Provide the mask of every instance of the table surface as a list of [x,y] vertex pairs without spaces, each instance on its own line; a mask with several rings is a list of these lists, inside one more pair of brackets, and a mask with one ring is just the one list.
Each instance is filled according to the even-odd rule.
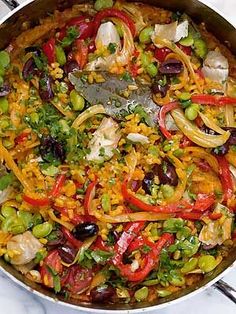
[[[26,291],[14,283],[1,272],[0,273],[0,300],[1,308],[5,310],[3,313],[0,309],[0,313],[9,314],[74,314],[79,312],[54,303],[49,302]],[[203,312],[210,314],[220,314],[224,312],[228,314],[235,314],[236,309],[234,304],[219,292],[213,288],[210,288],[192,298],[173,306],[170,306],[165,309],[159,311],[160,314],[169,314],[175,312],[175,314],[180,314],[184,313],[193,314],[199,314]],[[236,25],[236,16],[235,14],[236,4],[235,0],[202,0],[202,2],[213,5],[221,11]],[[234,269],[223,279],[236,288],[236,269]],[[10,11],[0,2],[0,18]],[[24,2],[24,0],[19,0],[20,4]]]

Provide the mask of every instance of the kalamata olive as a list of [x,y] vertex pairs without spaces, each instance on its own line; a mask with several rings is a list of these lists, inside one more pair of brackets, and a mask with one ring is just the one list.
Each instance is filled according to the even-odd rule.
[[178,177],[176,173],[175,167],[166,159],[159,165],[155,165],[153,169],[153,173],[157,175],[158,175],[159,179],[161,184],[167,184],[173,186],[177,186],[178,184]]
[[28,59],[24,65],[22,72],[23,79],[26,81],[30,81],[28,80],[32,79],[32,77],[38,73],[38,69],[37,68],[34,60],[32,56],[31,58]]
[[112,297],[114,297],[116,292],[115,293],[115,289],[113,287],[105,285],[106,286],[97,287],[93,288],[90,292],[91,301],[94,303],[108,303],[110,300],[111,302]]
[[37,56],[40,56],[41,52],[40,48],[36,46],[28,46],[30,47],[26,47],[25,50],[26,53],[32,52],[33,53]]
[[131,183],[131,189],[134,193],[135,192],[142,186],[142,181],[138,180],[133,180]]
[[142,188],[145,192],[146,193],[151,195],[151,191],[153,183],[154,175],[154,173],[152,172],[148,172],[145,176],[142,182]]
[[169,59],[168,59],[161,64],[159,68],[159,71],[161,74],[172,75],[181,73],[183,69],[183,65],[182,62],[176,59],[171,59],[173,58]]
[[58,251],[61,258],[64,262],[70,264],[74,261],[76,254],[76,253],[75,249],[67,245],[63,245],[63,246],[58,247]]
[[61,230],[54,230],[56,231],[52,231],[50,235],[50,238],[47,243],[47,246],[51,246],[50,247],[62,245],[66,242],[66,240]]
[[72,60],[68,62],[64,65],[63,70],[64,68],[64,72],[67,76],[70,73],[72,73],[76,71],[80,70],[79,64],[74,60]]
[[226,142],[226,143],[221,146],[214,148],[212,151],[215,155],[222,156],[226,155],[228,153],[229,149],[229,141]]
[[1,85],[0,88],[0,97],[6,96],[10,93],[10,89],[11,90],[9,85],[7,83],[3,83],[2,87]]
[[52,88],[52,86],[53,80],[51,76],[44,72],[42,72],[39,78],[39,94],[42,100],[46,102],[51,101],[49,100],[53,99],[54,95]]
[[97,225],[97,224],[89,222],[84,222],[86,223],[81,223],[76,226],[73,231],[73,235],[74,235],[76,239],[78,239],[82,241],[86,239],[87,238],[94,236],[98,233],[99,229]]
[[167,92],[169,89],[170,85],[168,84],[163,85],[158,82],[154,82],[151,87],[152,92],[155,94],[161,94],[161,97],[165,97],[167,93]]
[[62,162],[64,162],[66,157],[65,150],[62,144],[56,139],[51,136],[46,136],[48,137],[44,137],[41,139],[41,143],[39,148],[40,154],[43,160],[49,162],[53,161],[51,160],[53,159],[58,160]]
[[236,128],[234,127],[223,127],[223,128],[225,131],[229,131],[231,134],[227,142],[229,145],[236,145]]

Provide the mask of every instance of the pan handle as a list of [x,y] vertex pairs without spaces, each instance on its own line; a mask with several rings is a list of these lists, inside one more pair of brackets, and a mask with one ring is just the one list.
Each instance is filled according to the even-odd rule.
[[220,280],[214,284],[214,287],[226,296],[232,301],[236,304],[236,290],[232,287],[227,284],[227,283],[222,280]]
[[13,10],[20,5],[19,4],[16,0],[1,0],[3,3],[7,5],[7,7],[11,10]]

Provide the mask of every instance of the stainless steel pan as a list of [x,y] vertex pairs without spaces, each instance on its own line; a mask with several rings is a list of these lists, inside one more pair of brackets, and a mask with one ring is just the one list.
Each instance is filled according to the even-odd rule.
[[[30,281],[22,275],[11,266],[0,259],[0,269],[16,282],[26,289],[51,301],[57,302],[79,310],[84,310],[95,313],[114,313],[115,311],[121,313],[137,312],[152,310],[156,310],[186,299],[213,285],[231,299],[236,304],[236,290],[229,286],[220,279],[231,269],[236,265],[236,250],[234,249],[224,261],[211,273],[204,278],[204,280],[191,287],[165,298],[159,299],[150,303],[140,303],[134,306],[124,304],[106,305],[96,305],[89,303],[82,303],[75,300],[65,300],[51,291],[37,284]],[[0,49],[4,48],[11,40],[14,37],[24,30],[25,24],[34,26],[37,23],[38,19],[43,17],[57,9],[62,10],[76,3],[87,2],[82,0],[34,0],[36,1],[29,0],[23,5],[18,6],[17,0],[2,0],[12,11],[0,23]],[[235,55],[236,53],[236,29],[223,17],[213,9],[196,0],[170,0],[166,1],[162,0],[143,0],[143,2],[173,10],[185,11],[189,15],[197,22],[204,21],[209,31],[216,35],[216,37],[227,45]]]

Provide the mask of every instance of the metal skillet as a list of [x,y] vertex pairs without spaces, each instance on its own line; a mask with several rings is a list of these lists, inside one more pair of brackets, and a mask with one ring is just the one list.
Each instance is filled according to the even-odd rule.
[[[235,249],[230,252],[228,257],[211,273],[205,277],[202,281],[190,287],[170,296],[147,303],[141,303],[133,305],[123,304],[101,304],[83,303],[73,299],[65,300],[61,297],[53,292],[29,280],[21,274],[10,265],[6,263],[0,257],[0,269],[15,282],[24,288],[50,301],[59,303],[78,310],[82,310],[93,313],[137,313],[154,310],[157,310],[184,300],[196,294],[213,285],[236,303],[236,290],[230,287],[220,279],[236,265],[236,251]],[[19,6],[16,0],[2,0],[12,11],[0,23],[0,49],[4,48],[13,38],[23,31],[27,21],[27,26],[35,26],[39,18],[45,17],[48,13],[52,13],[56,9],[62,10],[76,3],[86,3],[86,1],[77,0],[69,0],[65,1],[61,0],[34,0],[36,1],[29,0]],[[147,0],[143,2],[162,7],[166,9],[184,11],[198,23],[204,21],[208,30],[229,47],[234,54],[236,54],[236,29],[227,20],[215,10],[196,0],[181,0],[183,1],[173,0],[166,1],[160,0]]]

